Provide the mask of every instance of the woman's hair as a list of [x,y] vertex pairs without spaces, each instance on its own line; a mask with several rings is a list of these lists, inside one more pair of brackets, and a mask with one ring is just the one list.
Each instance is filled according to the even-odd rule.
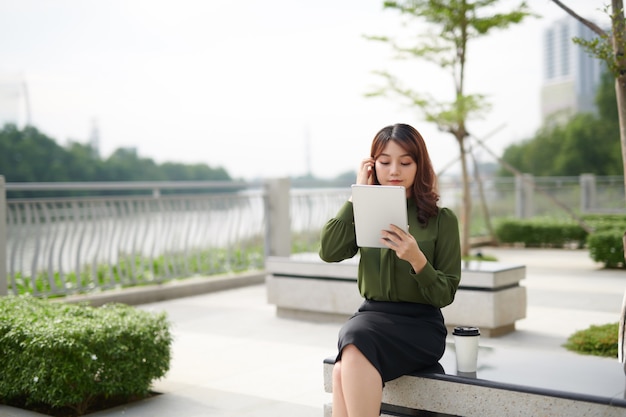
[[[439,199],[439,195],[437,191],[436,176],[424,140],[419,132],[411,126],[406,124],[395,124],[383,128],[375,135],[371,147],[371,157],[376,160],[382,153],[389,141],[394,141],[408,153],[417,165],[416,173],[412,189],[412,195],[415,200],[418,210],[418,221],[425,226],[428,222],[428,219],[437,215],[438,210],[437,203]],[[373,176],[374,184],[380,184],[374,169]]]

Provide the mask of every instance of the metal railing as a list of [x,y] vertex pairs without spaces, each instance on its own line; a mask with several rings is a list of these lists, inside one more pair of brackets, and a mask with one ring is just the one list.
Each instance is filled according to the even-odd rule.
[[[30,198],[7,199],[5,208],[7,290],[11,293],[29,292],[38,296],[53,296],[104,290],[112,288],[164,282],[172,279],[197,275],[209,275],[263,267],[264,232],[265,228],[263,193],[259,190],[247,190],[236,192],[224,192],[220,189],[234,184],[194,183],[62,184],[30,184],[23,186],[7,184],[7,190],[106,190],[110,191],[151,190],[151,195]],[[162,194],[163,190],[174,189],[178,191],[197,188],[213,191],[193,194]]]
[[[287,255],[293,252],[316,252],[319,248],[319,232],[324,223],[333,216],[349,196],[350,187],[314,189],[293,187],[289,180],[272,180],[256,184],[236,182],[185,182],[6,184],[0,175],[0,220],[0,249],[0,294],[27,292],[44,297],[105,290],[112,288],[157,283],[190,276],[203,276],[263,268],[266,255]],[[491,218],[538,216],[568,216],[551,200],[555,198],[580,212],[624,212],[623,177],[591,177],[533,178],[522,182],[514,178],[485,180],[480,188],[473,182],[472,236],[489,234],[481,202],[485,201]],[[459,181],[443,179],[440,184],[441,204],[461,214],[461,185]],[[13,191],[25,192],[43,191],[54,194],[79,192],[91,195],[56,197],[10,197]],[[550,194],[550,199],[528,185],[530,184]],[[105,192],[110,195],[93,195]]]

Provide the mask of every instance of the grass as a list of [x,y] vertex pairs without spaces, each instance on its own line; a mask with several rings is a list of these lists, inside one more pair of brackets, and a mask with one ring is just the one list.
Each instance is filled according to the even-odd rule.
[[593,325],[586,329],[580,330],[571,335],[563,346],[567,349],[582,354],[614,358],[618,358],[618,335],[619,323],[615,322],[601,325]]

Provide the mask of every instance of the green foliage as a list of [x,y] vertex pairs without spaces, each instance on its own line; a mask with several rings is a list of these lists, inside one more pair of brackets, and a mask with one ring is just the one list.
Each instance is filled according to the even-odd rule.
[[164,314],[153,314],[120,304],[112,304],[97,308],[87,306],[56,303],[27,296],[0,298],[0,349],[3,353],[0,357],[0,396],[6,404],[23,401],[26,405],[43,404],[56,408],[67,407],[74,409],[77,415],[84,415],[95,400],[117,396],[128,398],[147,395],[153,380],[163,377],[169,369],[172,338],[169,329],[169,324]]
[[528,247],[562,247],[568,244],[575,244],[579,247],[587,245],[591,259],[595,261],[604,263],[606,268],[626,268],[626,263],[624,259],[623,236],[626,231],[626,215],[586,215],[581,219],[593,229],[593,233],[588,233],[576,222],[572,220],[545,218],[540,217],[529,219],[506,218],[497,222],[495,232],[499,242],[507,244],[523,244]]
[[231,179],[228,173],[222,168],[212,168],[204,164],[184,164],[180,163],[166,162],[160,166],[160,169],[168,180],[173,181],[181,181],[185,180],[192,181],[197,181],[209,179],[217,181],[226,181]]
[[616,104],[615,78],[609,72],[604,71],[601,76],[600,81],[595,100],[596,108],[597,108],[600,119],[606,123],[612,125],[612,129],[619,128],[619,121],[618,108]]
[[[410,107],[418,109],[427,121],[436,124],[439,130],[450,133],[455,139],[459,147],[464,188],[462,217],[467,220],[463,223],[461,246],[463,255],[467,255],[470,245],[469,241],[471,226],[471,196],[468,192],[469,176],[467,168],[467,148],[464,142],[469,135],[466,124],[470,120],[484,117],[491,107],[483,94],[468,94],[465,90],[466,63],[468,59],[468,42],[518,23],[532,14],[524,1],[502,13],[499,0],[484,0],[476,2],[461,0],[438,1],[424,0],[404,0],[400,1],[384,1],[384,8],[399,11],[408,31],[393,38],[382,36],[374,36],[369,39],[388,44],[400,59],[412,59],[429,61],[451,75],[452,95],[445,99],[437,98],[409,86],[387,71],[377,72],[386,79],[386,86],[372,92],[367,96],[396,96],[407,102]],[[414,21],[415,25],[407,25],[408,21]],[[413,33],[413,28],[417,29],[421,33]],[[507,6],[511,7],[510,2],[504,2]]]
[[[598,175],[623,175],[618,115],[616,105],[614,80],[609,73],[604,73],[596,97],[596,105],[599,114],[582,113],[575,115],[564,125],[550,123],[543,126],[536,132],[534,137],[517,144],[507,147],[503,153],[502,160],[522,172],[540,176],[576,176],[582,173],[592,173]],[[513,174],[502,167],[497,175],[506,176]]]
[[576,37],[572,39],[573,42],[581,46],[586,50],[588,54],[601,60],[606,64],[611,74],[615,77],[619,77],[619,68],[613,52],[612,41],[608,33],[606,33],[601,36],[588,40]]
[[8,124],[0,132],[0,174],[4,175],[7,182],[21,182],[42,181],[46,178],[54,178],[58,181],[68,181],[68,174],[66,168],[67,158],[64,150],[52,139],[41,133],[34,127],[27,127],[20,131],[16,126]]
[[626,229],[626,215],[622,214],[587,214],[582,216],[582,219],[593,228],[595,232],[603,231],[613,229],[617,229],[622,231],[622,234]]
[[483,116],[489,106],[481,94],[466,94],[462,89],[468,42],[473,39],[485,36],[497,29],[504,29],[521,22],[524,18],[531,15],[526,4],[522,2],[508,13],[496,13],[499,0],[490,0],[475,2],[458,1],[436,2],[425,0],[405,0],[403,1],[383,1],[384,8],[398,11],[406,21],[412,20],[417,23],[412,27],[421,28],[422,34],[411,33],[408,37],[412,43],[385,36],[367,36],[368,39],[386,43],[395,51],[400,59],[421,59],[431,62],[445,70],[450,72],[455,93],[451,101],[442,101],[407,87],[391,74],[385,71],[377,72],[387,80],[387,86],[367,95],[372,96],[384,95],[391,93],[407,100],[410,106],[417,107],[424,113],[426,120],[436,123],[441,130],[453,133],[459,138],[465,137],[465,121],[470,118]]
[[[241,241],[238,245],[226,248],[212,248],[200,251],[171,252],[154,258],[150,258],[138,255],[120,254],[120,258],[116,264],[87,265],[77,276],[76,272],[62,273],[58,271],[50,272],[41,272],[31,276],[25,276],[18,272],[13,278],[17,294],[57,297],[69,294],[86,293],[96,290],[142,286],[199,276],[212,276],[229,273],[235,273],[264,268],[264,244],[260,238]],[[315,252],[319,250],[319,230],[293,233],[291,253]]]
[[169,162],[160,165],[148,158],[141,158],[133,148],[118,148],[112,155],[105,159],[101,159],[97,151],[89,145],[71,142],[65,148],[58,145],[55,140],[38,131],[35,127],[28,126],[21,130],[14,125],[8,123],[0,132],[0,175],[4,176],[6,182],[123,181],[167,181],[204,180],[227,181],[232,179],[223,168],[212,168],[203,164],[187,165]]
[[590,257],[595,261],[604,263],[605,267],[610,268],[621,268],[626,267],[624,256],[623,239],[624,232],[626,231],[626,225],[621,228],[608,228],[604,230],[596,231],[588,236],[587,241],[590,253]]
[[27,276],[17,273],[14,278],[17,294],[47,295],[51,296],[78,293],[87,293],[96,289],[107,289],[154,284],[201,275],[209,276],[233,272],[239,272],[263,267],[264,251],[262,242],[247,241],[240,243],[240,247],[220,248],[212,248],[207,250],[164,254],[152,259],[139,255],[121,254],[117,264],[111,265],[104,264],[93,267],[88,265],[77,275],[75,271],[62,274],[58,271],[52,272],[40,272],[32,276]]
[[625,36],[623,23],[624,17],[623,10],[615,10],[611,11],[608,5],[604,5],[604,12],[611,18],[612,24],[612,29],[608,32],[592,23],[596,27],[592,27],[597,36],[590,40],[578,37],[575,37],[571,40],[582,47],[589,55],[601,60],[606,66],[614,79],[619,77],[623,70],[620,64],[621,57],[617,50],[613,48],[613,43],[612,32],[617,32],[617,45],[623,45]]
[[618,358],[618,336],[619,322],[600,325],[593,325],[586,329],[578,331],[570,336],[564,346],[566,349],[583,354],[615,358]]
[[588,233],[576,222],[569,220],[546,218],[518,219],[509,218],[498,221],[495,230],[498,240],[502,243],[522,243],[529,247],[562,247],[568,244],[575,243],[582,248]]

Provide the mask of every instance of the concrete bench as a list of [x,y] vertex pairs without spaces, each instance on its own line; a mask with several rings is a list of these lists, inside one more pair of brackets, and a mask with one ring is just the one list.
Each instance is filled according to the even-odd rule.
[[[439,416],[490,417],[566,416],[571,417],[621,417],[626,416],[625,377],[622,365],[614,359],[580,355],[574,353],[512,348],[480,346],[477,372],[473,374],[456,373],[454,343],[449,343],[443,357],[438,366],[388,382],[383,391],[382,416],[432,416],[434,412]],[[324,360],[324,386],[326,392],[332,393],[332,368],[335,361],[334,357]],[[331,417],[331,403],[324,406],[324,417]]]
[[[295,254],[289,257],[267,257],[266,262],[266,280],[268,303],[276,305],[277,316],[310,320],[343,322],[355,312],[363,300],[358,291],[356,284],[358,265],[358,257],[336,263],[326,263],[320,260],[316,253]],[[468,325],[480,327],[482,336],[491,337],[511,332],[515,329],[515,322],[526,317],[526,288],[519,283],[525,278],[526,266],[489,262],[472,261],[463,263],[461,283],[454,302],[442,310],[448,328],[452,328],[459,325]]]

